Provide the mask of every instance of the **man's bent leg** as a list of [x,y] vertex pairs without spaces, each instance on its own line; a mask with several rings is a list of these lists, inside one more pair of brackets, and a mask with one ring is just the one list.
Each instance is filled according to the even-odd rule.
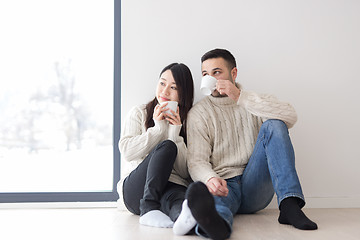
[[[242,189],[244,205],[240,208],[239,212],[245,212],[250,207],[246,205],[249,201],[260,202],[265,198],[259,200],[262,191],[265,196],[269,189],[270,189],[266,180],[270,176],[272,184],[277,196],[279,207],[281,210],[283,200],[286,199],[286,211],[282,210],[279,219],[279,223],[291,224],[298,228],[303,229],[299,223],[306,223],[312,225],[307,229],[317,229],[316,224],[312,222],[302,213],[301,209],[305,204],[301,186],[295,168],[295,157],[292,144],[285,123],[279,120],[269,120],[264,122],[260,130],[256,145],[252,156],[249,161],[247,168],[244,172]],[[289,209],[296,210],[294,215],[294,211],[288,211]],[[254,206],[252,205],[250,210],[254,210]],[[268,169],[266,172],[266,165]]]
[[300,183],[295,167],[295,155],[286,124],[282,121],[278,120],[267,120],[261,127],[259,135],[263,144],[266,156],[270,174],[277,197],[279,206],[283,199],[290,197],[294,197],[299,199],[299,206],[301,207],[305,206],[305,202]]
[[255,212],[264,208],[270,203],[275,188],[279,206],[282,200],[288,197],[295,197],[299,198],[299,204],[304,206],[304,199],[301,187],[295,168],[295,159],[293,147],[285,123],[279,120],[267,120],[261,127],[253,153],[245,170],[242,177],[242,205],[239,211],[242,213],[248,213]]
[[239,209],[238,208],[238,213],[246,213],[244,214],[254,213],[265,208],[271,201],[273,197],[274,193],[274,189],[269,170],[268,161],[265,150],[262,140],[264,139],[263,135],[259,133],[259,135],[252,154],[246,167],[241,178],[241,205]]

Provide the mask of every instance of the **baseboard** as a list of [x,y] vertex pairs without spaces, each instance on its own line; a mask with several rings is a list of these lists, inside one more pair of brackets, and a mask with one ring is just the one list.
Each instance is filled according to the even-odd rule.
[[[360,196],[357,196],[353,197],[306,197],[306,203],[305,208],[360,208]],[[275,195],[272,201],[267,208],[272,209],[277,209],[278,207],[276,198]]]

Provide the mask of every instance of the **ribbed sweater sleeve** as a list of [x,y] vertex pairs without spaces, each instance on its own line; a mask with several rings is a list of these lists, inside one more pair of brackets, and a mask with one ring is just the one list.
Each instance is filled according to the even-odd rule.
[[155,126],[147,129],[144,133],[142,130],[144,123],[141,119],[146,119],[141,115],[145,113],[138,107],[134,107],[127,116],[122,129],[121,139],[119,141],[119,149],[122,154],[122,156],[126,161],[130,161],[142,159],[161,141],[166,137],[167,131],[168,126],[166,120],[159,121],[155,121]]
[[195,181],[201,181],[205,183],[212,177],[216,177],[219,175],[213,170],[213,166],[210,162],[210,157],[212,154],[212,149],[213,143],[210,137],[209,131],[214,131],[213,129],[209,129],[209,126],[207,126],[206,121],[203,117],[205,115],[202,115],[204,108],[199,108],[198,104],[197,108],[193,108],[189,113],[187,122],[188,156],[188,168],[191,178]]
[[297,115],[293,106],[288,103],[279,101],[275,96],[266,94],[256,94],[258,93],[242,90],[241,91],[240,96],[238,100],[237,104],[244,107],[248,111],[254,115],[262,118],[264,121],[268,119],[277,119],[281,120],[285,122],[288,128],[293,127],[297,120]]

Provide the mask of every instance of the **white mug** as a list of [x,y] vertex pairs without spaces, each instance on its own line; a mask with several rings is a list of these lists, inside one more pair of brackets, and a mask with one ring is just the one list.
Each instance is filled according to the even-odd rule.
[[209,75],[205,75],[202,79],[201,83],[200,90],[204,95],[208,95],[212,94],[212,93],[216,88],[216,84],[217,80],[216,78]]
[[177,112],[177,110],[178,102],[174,101],[165,101],[167,102],[162,102],[160,105],[162,106],[163,104],[168,103],[165,107],[165,108],[169,108],[169,110],[165,111],[165,113],[170,114],[172,114],[170,110],[175,111],[173,112]]

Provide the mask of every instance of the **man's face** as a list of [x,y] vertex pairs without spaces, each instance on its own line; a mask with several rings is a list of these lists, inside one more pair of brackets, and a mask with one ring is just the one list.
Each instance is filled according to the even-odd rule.
[[[201,66],[202,76],[209,75],[213,76],[214,77],[218,80],[228,80],[232,82],[233,83],[235,83],[236,73],[236,68],[230,69],[229,68],[226,62],[223,58],[212,58],[204,61]],[[221,96],[219,92],[216,90],[211,94],[215,97]]]

